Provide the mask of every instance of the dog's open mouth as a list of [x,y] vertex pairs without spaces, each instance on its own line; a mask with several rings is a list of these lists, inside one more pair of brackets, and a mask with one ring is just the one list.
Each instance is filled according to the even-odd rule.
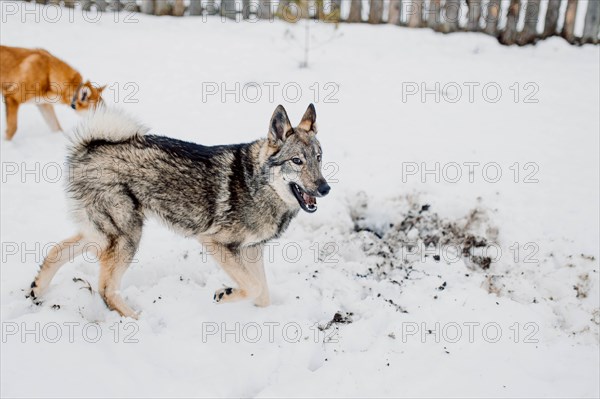
[[303,190],[300,186],[294,183],[291,183],[290,186],[293,193],[300,205],[303,210],[309,213],[314,213],[317,209],[317,202],[315,197],[310,195]]

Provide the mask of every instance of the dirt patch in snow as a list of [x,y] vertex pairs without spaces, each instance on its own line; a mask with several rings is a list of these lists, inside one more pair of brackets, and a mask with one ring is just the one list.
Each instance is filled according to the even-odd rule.
[[436,261],[452,259],[463,260],[468,267],[474,270],[488,270],[493,262],[489,249],[494,246],[498,236],[498,229],[492,226],[486,210],[482,207],[471,209],[464,217],[454,220],[440,216],[431,204],[421,203],[414,195],[400,199],[400,203],[404,210],[385,217],[385,223],[380,218],[372,217],[368,197],[363,193],[359,193],[354,203],[350,204],[350,213],[354,226],[354,233],[362,235],[363,249],[368,255],[377,256],[382,259],[377,266],[380,270],[371,272],[375,274],[386,274],[386,268],[405,268],[409,272],[413,262],[430,256]]

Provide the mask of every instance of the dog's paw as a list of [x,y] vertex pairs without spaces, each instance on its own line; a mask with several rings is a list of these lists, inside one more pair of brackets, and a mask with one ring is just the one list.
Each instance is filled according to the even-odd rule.
[[271,302],[269,297],[268,295],[264,296],[262,295],[260,296],[254,300],[254,305],[258,307],[266,307],[270,306]]
[[39,286],[38,288],[35,281],[31,283],[30,288],[32,288],[28,291],[28,295],[26,295],[26,298],[31,298],[32,302],[36,305],[38,306],[42,304],[42,302],[39,298]]
[[126,312],[118,311],[117,312],[124,318],[130,318],[134,320],[139,320],[141,313],[141,311],[135,311],[131,310]]
[[235,290],[234,288],[226,287],[227,288],[222,288],[216,291],[215,292],[213,297],[214,301],[218,303],[226,300],[229,296],[233,294]]
[[25,297],[29,298],[32,298],[32,300],[36,300],[38,295],[37,294],[37,285],[35,281],[33,281],[30,286],[30,289],[28,295]]

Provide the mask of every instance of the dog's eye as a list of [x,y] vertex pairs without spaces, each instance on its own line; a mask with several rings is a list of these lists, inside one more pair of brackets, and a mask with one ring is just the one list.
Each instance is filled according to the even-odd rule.
[[317,161],[320,162],[321,162],[321,155],[317,155]]
[[296,158],[292,158],[292,161],[297,165],[302,165],[303,163],[303,162],[300,158],[294,157]]

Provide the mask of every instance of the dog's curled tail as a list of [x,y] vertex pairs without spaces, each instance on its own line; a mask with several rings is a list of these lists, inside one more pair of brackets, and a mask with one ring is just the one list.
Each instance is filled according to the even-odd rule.
[[127,114],[122,109],[99,106],[95,111],[91,111],[79,125],[75,129],[73,134],[68,137],[71,143],[71,152],[78,152],[85,149],[94,141],[101,141],[115,143],[127,141],[144,135],[149,129]]

